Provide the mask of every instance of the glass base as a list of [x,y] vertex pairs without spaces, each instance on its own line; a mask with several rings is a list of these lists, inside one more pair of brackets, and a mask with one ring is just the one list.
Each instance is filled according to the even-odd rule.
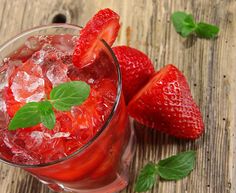
[[[57,187],[65,190],[63,191],[74,193],[116,193],[122,190],[128,185],[129,177],[129,167],[133,158],[135,152],[136,146],[136,138],[134,130],[133,121],[132,119],[131,122],[131,133],[130,138],[124,153],[122,157],[122,161],[123,165],[122,169],[123,169],[120,174],[117,174],[117,178],[111,183],[101,188],[96,189],[82,190],[71,189],[64,187]],[[55,188],[49,186],[49,188],[54,190],[55,192]]]

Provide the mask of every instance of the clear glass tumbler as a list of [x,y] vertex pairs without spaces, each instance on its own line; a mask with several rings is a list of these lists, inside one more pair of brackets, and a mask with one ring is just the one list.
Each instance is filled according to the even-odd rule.
[[[91,140],[69,156],[63,158],[49,163],[36,165],[18,164],[9,160],[5,154],[4,150],[0,148],[0,160],[5,163],[17,167],[19,167],[27,171],[43,183],[48,185],[53,190],[58,192],[63,191],[83,193],[112,193],[117,192],[125,188],[128,183],[128,168],[133,157],[135,146],[135,141],[134,132],[127,114],[126,107],[122,93],[122,87],[121,74],[118,62],[112,50],[104,40],[100,40],[103,56],[100,62],[107,66],[110,74],[116,80],[117,90],[116,99],[109,117],[105,120],[103,126]],[[55,35],[68,34],[74,36],[78,36],[81,27],[65,24],[54,24],[50,25],[37,27],[22,33],[13,38],[0,47],[0,57],[2,60],[13,53],[26,42],[29,37],[43,35]],[[9,67],[3,61],[0,65],[0,90],[3,88],[6,83],[6,73]],[[7,127],[6,115],[2,108],[0,108],[0,131],[6,127]],[[22,53],[20,57],[28,57],[36,51],[29,49],[21,51]],[[2,98],[0,91],[0,99]]]

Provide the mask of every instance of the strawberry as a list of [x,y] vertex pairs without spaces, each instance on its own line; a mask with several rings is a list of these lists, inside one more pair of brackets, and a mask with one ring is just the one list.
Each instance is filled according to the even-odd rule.
[[119,15],[113,11],[107,8],[107,9],[100,10],[98,13],[93,16],[93,17],[80,32],[80,36],[74,51],[73,58],[73,64],[79,67],[83,67],[92,63],[95,59],[101,49],[103,49],[103,45],[100,40],[103,39],[111,46],[114,42],[118,34],[119,28],[120,28],[119,19]]
[[155,74],[155,75],[146,85],[145,87],[136,94],[130,102],[128,106],[128,111],[131,116],[139,122],[144,125],[158,130],[168,134],[179,138],[194,139],[198,138],[203,132],[204,126],[200,111],[198,107],[194,101],[191,95],[190,89],[185,77],[174,65],[168,65]]
[[113,50],[117,58],[120,65],[122,76],[123,91],[125,98],[126,103],[128,104],[128,103],[133,96],[145,85],[154,73],[154,68],[150,59],[145,54],[138,50],[130,47],[124,46],[118,46],[113,48]]

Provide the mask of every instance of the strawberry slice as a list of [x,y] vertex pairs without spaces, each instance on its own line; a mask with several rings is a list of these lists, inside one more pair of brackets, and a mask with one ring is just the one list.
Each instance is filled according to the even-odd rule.
[[123,91],[126,103],[128,104],[128,103],[133,96],[145,85],[154,73],[154,68],[151,61],[148,57],[147,55],[136,49],[130,47],[124,46],[119,46],[112,48],[119,62],[121,70],[122,76],[122,83]]
[[80,32],[80,36],[74,51],[73,58],[73,64],[79,67],[83,67],[88,65],[92,63],[98,54],[102,47],[103,46],[100,40],[101,39],[103,39],[111,46],[114,42],[118,34],[119,28],[120,28],[119,21],[119,15],[113,11],[107,8],[107,9],[100,10],[86,25]]
[[168,65],[163,68],[157,73],[155,75],[142,90],[139,91],[130,102],[128,106],[128,111],[131,116],[139,122],[149,127],[154,128],[167,134],[172,135],[179,138],[194,139],[198,138],[202,134],[204,130],[204,126],[200,111],[198,107],[194,101],[191,95],[190,89],[185,77],[174,65]]

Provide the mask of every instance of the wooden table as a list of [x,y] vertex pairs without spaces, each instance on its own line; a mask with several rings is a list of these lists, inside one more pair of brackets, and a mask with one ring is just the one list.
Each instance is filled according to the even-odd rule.
[[[197,163],[196,168],[189,177],[177,182],[160,182],[149,192],[156,193],[236,193],[236,182],[235,155],[236,145],[235,141],[236,133],[236,54],[235,50],[236,42],[236,0],[124,0],[42,0],[0,0],[0,43],[4,43],[8,39],[24,30],[43,24],[48,24],[56,20],[65,18],[54,17],[61,13],[66,16],[67,23],[84,25],[93,14],[101,8],[109,7],[120,13],[122,26],[118,40],[115,44],[124,44],[138,48],[149,55],[157,69],[168,63],[174,63],[182,70],[188,79],[195,100],[200,106],[206,127],[205,135],[194,142],[179,140],[145,128],[139,128],[137,133],[138,137],[138,149],[131,170],[131,183],[122,193],[133,193],[138,170],[149,161],[156,161],[176,153],[189,149],[197,150]],[[172,11],[183,10],[193,14],[198,20],[202,20],[216,24],[220,27],[221,31],[218,39],[214,40],[191,39],[183,39],[176,33],[170,21]],[[23,171],[0,163],[0,193],[48,193],[52,191]]]

